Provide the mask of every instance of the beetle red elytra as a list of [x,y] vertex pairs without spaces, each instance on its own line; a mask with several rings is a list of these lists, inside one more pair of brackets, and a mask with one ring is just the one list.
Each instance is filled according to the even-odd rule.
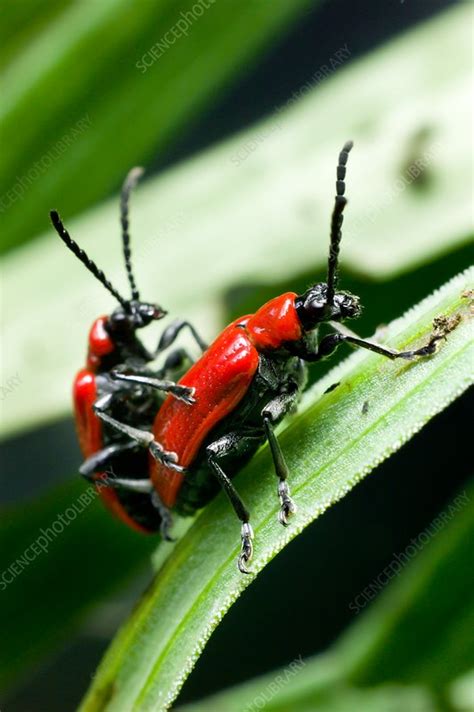
[[[338,261],[344,210],[347,203],[345,195],[346,164],[353,142],[347,141],[338,157],[335,203],[331,220],[327,280],[313,285],[302,295],[291,292],[273,298],[253,314],[243,316],[227,326],[208,348],[188,322],[176,321],[164,331],[155,353],[149,354],[135,336],[135,330],[164,315],[160,308],[140,303],[131,268],[127,211],[128,195],[136,174],[132,171],[122,193],[122,216],[125,261],[132,290],[132,300],[124,300],[66,232],[56,213],[52,213],[53,224],[64,242],[119,301],[119,308],[93,328],[100,331],[112,351],[99,355],[98,366],[86,372],[94,387],[89,392],[80,379],[76,408],[76,418],[86,460],[80,472],[95,482],[113,462],[120,462],[120,474],[107,482],[108,498],[119,497],[119,516],[137,528],[140,508],[146,501],[148,529],[159,529],[167,537],[173,511],[187,515],[204,506],[222,487],[241,523],[241,546],[237,566],[242,573],[249,573],[248,565],[253,553],[253,533],[248,510],[233,484],[233,478],[263,442],[268,441],[278,482],[277,493],[280,503],[279,522],[286,527],[296,510],[288,483],[289,469],[273,428],[296,406],[305,384],[307,364],[329,357],[341,343],[364,348],[391,359],[409,359],[432,354],[443,335],[435,331],[423,348],[399,352],[339,330],[338,323],[360,316],[361,308],[358,296],[338,289]],[[173,368],[184,367],[183,349],[170,352],[160,372],[149,368],[152,360],[172,344],[183,327],[190,328],[203,353],[176,382],[165,380]],[[325,322],[333,332],[318,339],[318,327]],[[130,518],[130,506],[126,497],[139,495]],[[94,352],[94,339],[91,333],[90,352]],[[148,452],[147,463],[139,455]],[[116,320],[127,327],[117,329]],[[131,456],[125,464],[125,452]]]

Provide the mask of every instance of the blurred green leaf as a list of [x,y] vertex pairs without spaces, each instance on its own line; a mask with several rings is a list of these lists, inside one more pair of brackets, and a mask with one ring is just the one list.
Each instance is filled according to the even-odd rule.
[[65,641],[90,610],[114,590],[124,585],[139,568],[145,566],[156,540],[137,534],[112,517],[105,516],[103,507],[94,495],[95,491],[75,477],[71,482],[56,489],[38,501],[1,509],[0,528],[1,573],[0,580],[0,626],[2,642],[0,650],[0,686],[3,690],[17,680],[47,653]]
[[474,666],[470,671],[455,680],[450,686],[448,699],[455,712],[471,712],[474,708]]
[[[21,53],[6,67],[2,87],[2,163],[0,177],[0,204],[4,212],[1,249],[5,250],[34,236],[40,226],[46,227],[47,211],[57,203],[69,215],[79,212],[111,192],[132,165],[148,160],[151,154],[164,150],[203,108],[214,102],[218,91],[245,69],[265,47],[287,30],[311,0],[274,0],[271,4],[264,2],[239,3],[235,0],[156,0],[152,2],[131,2],[127,0],[69,3],[46,25],[42,24]],[[18,197],[9,198],[9,193],[16,184]],[[13,25],[18,23],[18,11],[13,13]]]
[[[327,653],[305,661],[295,660],[286,667],[202,701],[182,708],[183,712],[198,712],[211,709],[227,712],[254,711],[263,698],[267,712],[318,710],[324,712],[340,710],[353,712],[413,710],[417,712],[438,712],[445,709],[462,712],[471,709],[465,702],[472,697],[472,674],[464,674],[474,663],[474,644],[472,636],[474,609],[474,591],[466,583],[466,572],[472,569],[474,530],[474,489],[472,485],[458,495],[445,511],[435,519],[425,533],[433,530],[428,543],[424,539],[418,542],[424,550],[402,569],[398,560],[393,557],[394,568],[389,572],[393,580],[372,606]],[[452,707],[442,703],[449,697]]]
[[[184,712],[204,712],[208,710],[217,710],[221,712],[257,712],[260,708],[268,712],[442,712],[428,691],[420,687],[388,685],[364,689],[352,688],[337,681],[330,686],[310,692],[310,682],[304,692],[297,686],[297,682],[282,690],[283,685],[274,682],[280,678],[285,679],[286,668],[269,675],[205,700],[201,703],[193,704],[178,708]],[[319,661],[311,661],[306,662],[312,675],[318,674]],[[275,684],[278,691],[273,692]],[[313,688],[315,682],[313,678],[312,682]]]
[[37,34],[41,31],[68,6],[72,4],[75,0],[48,0],[47,4],[40,0],[23,0],[19,3],[14,0],[2,0],[2,21],[0,25],[0,65],[3,69],[26,49],[29,43],[33,42]]
[[[473,270],[457,277],[388,328],[388,343],[399,348],[414,347],[427,340],[433,318],[443,315],[458,323],[436,355],[431,358],[403,364],[388,362],[377,355],[358,352],[332,371],[307,393],[300,412],[282,434],[281,441],[292,475],[292,490],[300,509],[293,525],[285,531],[278,527],[273,466],[265,446],[237,478],[238,488],[252,513],[252,522],[256,535],[256,554],[251,569],[256,574],[300,531],[344,495],[373,468],[410,438],[432,417],[466,389],[471,381],[472,360],[470,310],[465,290],[473,283]],[[155,581],[113,643],[98,671],[90,691],[81,708],[82,712],[126,712],[130,710],[165,709],[174,699],[211,634],[234,601],[254,578],[240,575],[235,564],[239,547],[238,524],[224,497],[219,495],[200,515],[159,571]],[[340,384],[334,391],[324,393],[335,381]]]
[[[348,181],[350,205],[346,215],[342,260],[355,271],[375,279],[397,274],[456,246],[468,237],[471,229],[469,158],[464,142],[470,128],[469,6],[460,5],[326,80],[307,97],[265,123],[150,182],[139,191],[133,203],[132,225],[137,278],[144,296],[164,304],[174,316],[192,318],[209,341],[221,325],[219,305],[224,292],[233,286],[255,282],[272,283],[324,265],[327,252],[327,227],[332,206],[336,155],[344,139],[350,135],[357,140],[350,162]],[[46,235],[3,260],[4,294],[10,308],[4,319],[3,338],[8,347],[5,354],[4,381],[18,373],[22,384],[8,400],[8,418],[2,419],[3,434],[63,415],[69,407],[68,392],[72,371],[80,365],[88,327],[98,313],[110,311],[110,298],[73,257],[67,254],[50,228]],[[117,199],[69,226],[68,210],[58,195],[57,203],[72,234],[119,286],[125,283],[119,240]],[[408,181],[407,165],[424,156],[428,164],[422,178],[400,186],[399,181]],[[368,107],[374,107],[372,123],[367,123]],[[241,151],[249,158],[237,166]],[[44,200],[43,214],[53,205]]]

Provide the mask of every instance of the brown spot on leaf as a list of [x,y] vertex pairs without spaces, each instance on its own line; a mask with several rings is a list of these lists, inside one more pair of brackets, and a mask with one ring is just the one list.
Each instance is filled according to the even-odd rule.
[[442,315],[434,318],[433,323],[433,334],[438,337],[442,338],[446,338],[447,335],[457,327],[461,320],[461,315],[457,313],[449,317],[445,315]]

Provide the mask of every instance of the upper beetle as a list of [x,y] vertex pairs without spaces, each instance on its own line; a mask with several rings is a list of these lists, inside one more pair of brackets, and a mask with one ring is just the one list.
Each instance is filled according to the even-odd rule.
[[[338,323],[360,316],[361,308],[358,296],[338,289],[338,258],[344,209],[346,205],[345,190],[346,163],[353,142],[346,142],[339,156],[335,202],[331,223],[329,256],[326,282],[317,283],[301,295],[291,292],[275,297],[253,314],[243,316],[230,324],[181,378],[179,385],[193,390],[194,403],[185,403],[169,395],[156,413],[151,432],[133,427],[125,428],[101,408],[97,414],[112,427],[116,427],[138,444],[149,449],[152,455],[154,448],[159,447],[176,454],[181,471],[154,457],[150,457],[150,479],[145,478],[139,483],[115,479],[113,485],[118,488],[135,488],[152,493],[153,500],[168,523],[171,509],[187,514],[204,505],[215,494],[217,482],[224,489],[241,523],[241,549],[237,563],[241,572],[248,573],[247,565],[253,551],[250,515],[232,482],[232,478],[263,442],[268,439],[278,481],[278,494],[280,501],[279,521],[285,526],[296,509],[287,481],[288,467],[274,431],[275,425],[296,405],[305,384],[306,364],[328,357],[342,342],[374,351],[391,359],[400,358],[408,359],[433,353],[440,334],[434,332],[426,346],[415,350],[398,352],[338,330]],[[325,322],[333,331],[319,339],[318,326]],[[128,383],[141,383],[140,375],[127,374]]]

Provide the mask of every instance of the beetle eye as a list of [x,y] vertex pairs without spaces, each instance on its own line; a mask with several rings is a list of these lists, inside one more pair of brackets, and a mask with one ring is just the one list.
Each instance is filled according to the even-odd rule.
[[341,314],[343,318],[352,318],[356,317],[360,315],[361,309],[359,300],[356,296],[345,294],[340,302],[340,306]]

